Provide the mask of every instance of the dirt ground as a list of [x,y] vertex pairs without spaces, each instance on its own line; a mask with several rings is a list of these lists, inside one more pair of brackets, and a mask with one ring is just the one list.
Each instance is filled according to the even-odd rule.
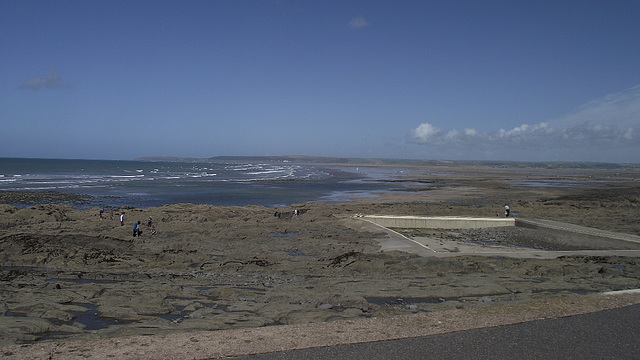
[[[186,203],[146,209],[119,208],[101,218],[97,209],[81,211],[69,205],[47,204],[22,209],[0,204],[0,345],[31,344],[207,331],[332,322],[471,309],[582,296],[608,291],[640,288],[640,258],[616,256],[565,256],[553,259],[527,259],[466,256],[431,258],[398,251],[382,251],[378,240],[386,234],[363,227],[354,214],[501,216],[507,203],[516,217],[554,220],[611,231],[640,235],[640,175],[631,170],[490,168],[484,167],[437,167],[398,181],[400,191],[349,203],[323,203],[299,204],[278,210],[261,207],[216,207]],[[553,242],[553,232],[517,228],[461,231],[427,230],[429,236],[475,243],[482,247],[487,241],[546,250],[570,250]],[[133,223],[141,221],[142,237],[132,237]],[[405,229],[405,235],[421,235],[420,231]],[[119,213],[125,213],[125,226],[120,226]],[[146,226],[150,217],[154,228]]]

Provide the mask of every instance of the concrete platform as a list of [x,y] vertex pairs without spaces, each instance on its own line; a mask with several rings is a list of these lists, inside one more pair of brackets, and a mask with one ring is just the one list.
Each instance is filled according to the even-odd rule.
[[[640,257],[640,237],[634,235],[617,233],[570,224],[546,220],[503,218],[451,217],[447,216],[437,217],[378,215],[358,215],[353,217],[387,233],[387,237],[378,239],[381,246],[381,251],[404,251],[427,257],[447,257],[468,255],[494,257],[529,258],[556,258],[562,256],[580,255],[585,256],[617,256]],[[444,240],[427,236],[409,237],[401,234],[391,228],[403,229],[420,228],[443,229],[471,229],[501,227],[506,226],[523,226],[533,228],[541,228],[576,233],[578,239],[586,239],[599,245],[591,250],[559,251],[548,251],[529,248],[495,245],[485,245],[453,240]]]
[[632,246],[640,249],[640,236],[630,234],[620,233],[608,231],[566,223],[551,220],[531,219],[516,218],[516,226],[532,228],[544,228],[558,231],[562,231],[614,240],[626,243],[627,244],[622,246]]

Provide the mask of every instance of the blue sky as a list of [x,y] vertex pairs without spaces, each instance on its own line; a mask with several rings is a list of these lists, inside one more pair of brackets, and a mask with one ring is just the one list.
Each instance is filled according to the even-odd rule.
[[128,159],[144,156],[295,155],[427,159],[640,162],[640,1],[289,1],[285,0],[151,1],[1,1],[0,13],[0,157]]

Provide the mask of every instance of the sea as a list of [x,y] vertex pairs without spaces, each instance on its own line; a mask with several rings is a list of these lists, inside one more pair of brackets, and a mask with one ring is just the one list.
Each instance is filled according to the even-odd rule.
[[352,167],[301,165],[284,162],[224,162],[87,160],[0,158],[0,191],[33,192],[72,194],[85,196],[90,200],[82,205],[72,204],[77,207],[114,207],[129,206],[139,208],[157,207],[167,204],[183,203],[206,204],[218,206],[235,206],[258,205],[275,208],[310,202],[345,202],[360,198],[377,197],[382,193],[402,190],[397,183],[390,181],[406,175],[408,170],[396,168]]

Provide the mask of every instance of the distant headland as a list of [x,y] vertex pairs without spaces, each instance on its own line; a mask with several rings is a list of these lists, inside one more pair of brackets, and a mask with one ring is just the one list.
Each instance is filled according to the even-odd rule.
[[640,164],[634,163],[618,163],[575,161],[557,161],[537,162],[490,160],[433,160],[365,158],[331,157],[296,155],[285,155],[283,156],[217,156],[204,158],[186,157],[141,157],[133,160],[138,161],[167,162],[251,162],[325,165],[354,166],[477,166],[500,167],[531,168],[576,168],[595,169],[640,168]]

